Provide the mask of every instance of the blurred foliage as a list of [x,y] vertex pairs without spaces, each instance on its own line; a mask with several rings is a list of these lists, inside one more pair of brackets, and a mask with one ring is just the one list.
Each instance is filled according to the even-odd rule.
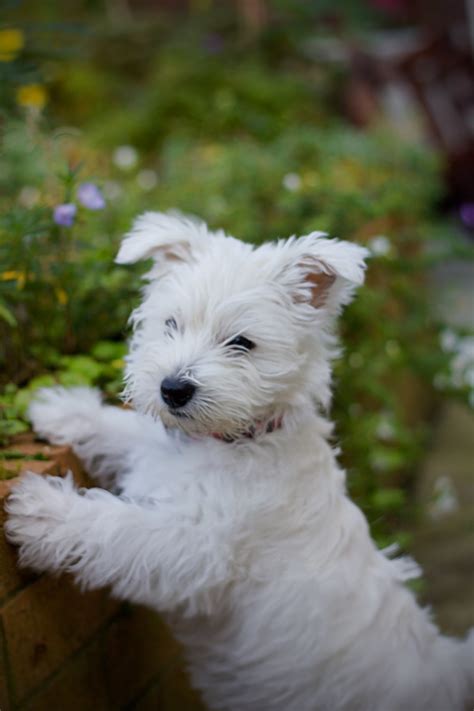
[[[144,78],[130,88],[131,94],[126,97],[128,110],[123,112],[123,86],[100,71],[95,72],[93,82],[89,82],[90,73],[84,65],[77,74],[73,67],[64,68],[64,76],[58,77],[57,91],[62,100],[63,116],[81,115],[87,120],[91,138],[98,145],[112,146],[118,143],[130,143],[145,151],[159,147],[168,136],[227,138],[233,136],[240,140],[245,137],[252,137],[261,142],[272,140],[290,125],[305,123],[320,123],[329,119],[324,102],[325,95],[330,93],[327,76],[313,72],[313,80],[302,71],[300,76],[290,69],[280,68],[277,77],[270,77],[271,66],[259,62],[258,57],[247,57],[229,49],[229,55],[217,56],[190,48],[172,47],[159,50]],[[85,85],[92,101],[81,102],[76,92],[76,86]],[[97,100],[103,105],[103,111],[90,113]]]
[[[0,439],[24,430],[26,405],[37,387],[55,383],[97,385],[113,397],[118,394],[127,318],[138,298],[140,270],[114,266],[113,259],[121,235],[140,210],[173,208],[193,213],[239,237],[257,244],[272,238],[318,229],[368,245],[372,254],[367,283],[344,316],[341,328],[346,351],[335,367],[335,400],[333,413],[352,492],[365,509],[379,542],[387,542],[411,515],[410,494],[415,467],[423,451],[436,386],[473,397],[467,360],[452,380],[452,363],[459,359],[458,334],[446,349],[440,346],[444,325],[436,322],[425,282],[430,265],[453,256],[459,248],[448,224],[440,227],[435,208],[441,194],[439,161],[424,147],[404,143],[385,126],[364,134],[346,124],[337,105],[343,75],[306,60],[299,41],[305,21],[304,13],[285,34],[274,26],[253,44],[242,38],[229,20],[218,18],[218,29],[200,18],[171,31],[161,21],[114,26],[100,17],[80,59],[68,52],[58,64],[26,34],[5,39],[17,48],[3,51],[0,28],[0,73],[2,88],[2,150],[0,158],[0,367],[5,388],[0,400]],[[94,212],[80,204],[78,188],[85,180],[101,187],[108,205]],[[57,224],[56,206],[74,205],[73,225]],[[288,8],[281,2],[282,18]]]
[[101,388],[109,398],[116,399],[122,389],[122,375],[126,350],[126,342],[98,341],[87,355],[62,355],[48,360],[45,364],[49,365],[49,371],[31,378],[27,384],[20,388],[15,383],[10,382],[4,387],[0,397],[0,445],[5,445],[13,435],[20,434],[28,430],[27,417],[27,409],[35,393],[39,388],[52,387],[59,385],[66,387],[85,386],[93,386]]
[[[6,131],[1,167],[6,193],[7,183],[17,191],[17,200],[6,199],[7,206],[0,214],[0,335],[0,367],[9,377],[21,383],[44,366],[54,364],[59,353],[71,353],[90,348],[100,337],[119,337],[125,325],[137,286],[125,270],[113,270],[113,258],[116,246],[116,237],[112,237],[113,218],[79,209],[73,228],[56,224],[53,218],[52,202],[69,203],[74,197],[79,167],[71,168],[63,165],[56,175],[51,176],[50,171],[55,158],[51,145],[54,140],[31,137],[23,125],[14,123]],[[28,141],[37,141],[34,151],[28,152]]]

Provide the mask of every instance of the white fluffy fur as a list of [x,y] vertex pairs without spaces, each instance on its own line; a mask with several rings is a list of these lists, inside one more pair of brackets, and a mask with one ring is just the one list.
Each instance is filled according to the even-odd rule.
[[[133,315],[135,327],[127,369],[127,394],[137,411],[103,406],[97,393],[84,388],[44,390],[30,409],[35,431],[54,442],[70,442],[97,480],[120,496],[100,488],[78,492],[72,480],[26,475],[9,497],[7,534],[20,548],[20,562],[41,571],[71,571],[86,589],[109,585],[116,596],[148,605],[166,614],[187,651],[192,679],[211,709],[230,711],[461,711],[474,689],[472,669],[474,637],[463,642],[443,637],[402,582],[413,572],[406,560],[392,560],[374,547],[363,513],[346,497],[345,476],[328,441],[332,427],[320,412],[330,401],[330,361],[336,350],[332,330],[336,314],[363,279],[365,250],[355,245],[326,238],[319,233],[253,248],[191,219],[150,213],[141,217],[123,243],[117,260],[124,264],[153,255],[155,261],[141,305]],[[160,397],[161,379],[178,372],[199,385],[195,396],[184,408],[186,419],[171,414]],[[240,334],[256,342],[255,350],[239,354],[231,351],[225,342]],[[321,303],[313,299],[320,274],[331,275]],[[270,433],[260,424],[282,416],[282,427]],[[243,436],[257,422],[260,432],[254,439]],[[211,437],[212,432],[234,439],[230,443]]]

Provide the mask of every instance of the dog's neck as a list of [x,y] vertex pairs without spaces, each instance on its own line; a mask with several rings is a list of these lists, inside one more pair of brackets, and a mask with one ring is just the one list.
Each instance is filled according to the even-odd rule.
[[211,437],[218,440],[229,443],[232,443],[242,439],[254,439],[259,436],[271,433],[281,428],[283,421],[283,416],[279,415],[269,420],[258,421],[245,431],[236,436],[230,436],[218,433],[211,433]]

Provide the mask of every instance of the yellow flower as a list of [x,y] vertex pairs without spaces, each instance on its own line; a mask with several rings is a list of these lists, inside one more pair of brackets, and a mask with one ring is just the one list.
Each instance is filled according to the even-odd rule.
[[25,283],[26,278],[24,272],[15,271],[7,271],[3,272],[0,276],[0,280],[5,281],[10,281],[17,280],[17,289],[22,289]]
[[59,287],[55,289],[56,296],[58,301],[60,305],[65,305],[68,301],[68,296],[64,289],[60,287]]
[[0,61],[4,62],[8,62],[12,61],[24,46],[24,35],[19,29],[4,29],[0,31]]
[[27,84],[19,87],[16,92],[17,103],[21,106],[37,109],[39,110],[43,108],[47,100],[47,93],[44,87],[38,84]]
[[222,148],[219,144],[210,143],[201,147],[200,150],[201,154],[205,161],[212,162],[219,158],[222,153]]
[[302,174],[302,181],[305,188],[314,188],[320,184],[320,177],[316,172],[312,171],[308,171]]

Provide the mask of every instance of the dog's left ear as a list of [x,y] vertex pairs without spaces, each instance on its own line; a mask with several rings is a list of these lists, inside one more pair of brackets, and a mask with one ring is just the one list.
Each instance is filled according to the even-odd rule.
[[328,238],[322,232],[314,232],[306,236],[288,240],[284,245],[287,251],[287,274],[295,302],[303,302],[311,304],[315,309],[324,309],[330,312],[337,312],[340,307],[350,302],[356,288],[364,283],[365,261],[369,254],[368,250],[356,244],[341,240]]
[[205,224],[196,218],[188,217],[170,213],[146,212],[135,220],[131,230],[125,237],[115,260],[119,264],[129,264],[152,257],[157,264],[163,264],[169,261],[189,261],[192,257],[193,251],[199,250],[212,235]]

